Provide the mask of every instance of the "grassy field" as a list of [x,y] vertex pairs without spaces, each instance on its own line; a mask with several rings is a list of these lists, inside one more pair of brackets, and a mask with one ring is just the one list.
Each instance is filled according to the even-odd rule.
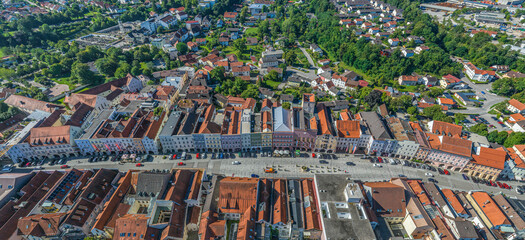
[[264,82],[266,83],[265,84],[269,86],[269,87],[273,89],[277,89],[277,88],[281,83],[282,82],[277,82],[268,80]]
[[257,34],[258,33],[258,29],[255,27],[250,28],[246,29],[245,34],[248,35],[252,36]]

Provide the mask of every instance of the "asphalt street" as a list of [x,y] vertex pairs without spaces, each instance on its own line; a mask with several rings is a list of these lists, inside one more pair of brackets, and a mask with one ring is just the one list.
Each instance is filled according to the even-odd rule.
[[[191,159],[184,161],[165,158],[161,155],[155,156],[153,161],[143,163],[142,167],[137,167],[135,163],[120,164],[112,161],[90,163],[84,158],[69,160],[66,164],[77,169],[106,168],[117,169],[121,171],[126,171],[130,169],[144,169],[142,170],[181,168],[200,168],[205,169],[207,173],[220,174],[227,176],[249,177],[253,174],[263,177],[273,178],[280,177],[312,177],[317,173],[348,174],[351,178],[363,181],[383,181],[403,175],[409,178],[428,180],[429,176],[425,176],[425,173],[431,173],[440,187],[463,191],[476,190],[483,190],[492,193],[502,193],[525,200],[525,195],[520,195],[514,190],[516,186],[525,184],[513,181],[504,181],[514,188],[510,190],[478,184],[470,180],[464,180],[460,173],[453,172],[449,175],[441,175],[437,172],[398,165],[382,163],[380,167],[375,167],[368,161],[352,155],[339,155],[338,160],[325,160],[329,163],[321,164],[317,158],[282,158],[266,157],[248,158],[222,159],[202,159],[196,159],[194,154]],[[43,170],[53,170],[60,169],[61,165],[50,166],[44,163]],[[27,172],[33,168],[15,168],[12,172]],[[265,168],[275,168],[276,173],[265,173]],[[356,166],[348,166],[346,162],[353,162]],[[233,161],[240,161],[238,165],[233,164]],[[303,170],[303,166],[307,167],[308,171]],[[180,166],[181,161],[184,165]]]

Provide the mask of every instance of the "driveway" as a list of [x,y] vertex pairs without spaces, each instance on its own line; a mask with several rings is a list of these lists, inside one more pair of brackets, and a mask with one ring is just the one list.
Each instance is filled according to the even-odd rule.
[[309,53],[304,49],[306,48],[301,47],[300,49],[306,57],[310,65],[314,68],[316,67],[316,65]]

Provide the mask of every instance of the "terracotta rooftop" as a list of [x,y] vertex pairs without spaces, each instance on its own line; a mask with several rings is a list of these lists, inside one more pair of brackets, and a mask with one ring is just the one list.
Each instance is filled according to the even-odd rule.
[[461,155],[466,157],[470,157],[472,150],[472,142],[469,140],[458,138],[451,137],[447,136],[441,136],[430,133],[426,133],[430,140],[428,140],[432,148],[435,149],[454,154]]
[[59,227],[61,222],[64,218],[67,213],[49,213],[43,214],[33,215],[19,219],[18,222],[18,235],[30,235],[34,237],[51,237],[55,236],[59,234]]
[[277,179],[275,180],[274,181],[274,187],[273,212],[272,217],[273,215],[273,223],[274,225],[280,223],[287,224],[288,222],[288,210],[287,206],[288,198],[288,193],[286,181],[285,179]]
[[303,179],[302,182],[303,200],[305,204],[304,210],[305,212],[304,223],[305,221],[305,230],[312,230],[314,229],[321,230],[320,217],[319,213],[319,209],[317,205],[317,197],[313,185],[313,179]]
[[59,126],[55,127],[39,127],[31,129],[30,134],[26,141],[32,146],[44,146],[55,145],[70,144],[71,126]]
[[248,208],[256,205],[257,195],[257,188],[259,179],[253,178],[226,177],[220,181],[219,190],[219,194],[218,207],[219,211],[224,212],[240,213],[244,213]]
[[64,108],[61,106],[42,101],[27,97],[18,95],[11,95],[3,102],[11,106],[14,106],[27,111],[32,111],[39,110],[51,113],[52,112],[56,109],[59,108]]
[[471,195],[476,203],[487,217],[491,224],[495,226],[506,225],[511,225],[511,222],[509,220],[490,196],[487,192],[472,192]]
[[520,111],[521,111],[525,110],[525,104],[524,104],[519,101],[515,99],[510,99],[508,103],[519,110]]
[[441,189],[442,192],[445,198],[449,203],[452,207],[456,213],[461,214],[467,214],[467,211],[466,211],[454,192],[450,189]]
[[361,135],[360,123],[359,121],[351,120],[337,120],[336,123],[338,134],[339,137],[350,138],[359,138]]
[[505,164],[506,159],[507,161],[507,154],[505,150],[499,149],[495,149],[483,147],[480,147],[480,151],[479,156],[475,154],[471,156],[473,157],[472,163],[498,169],[503,171]]
[[439,121],[434,120],[433,123],[432,127],[431,132],[439,135],[458,136],[462,136],[462,126],[450,123]]

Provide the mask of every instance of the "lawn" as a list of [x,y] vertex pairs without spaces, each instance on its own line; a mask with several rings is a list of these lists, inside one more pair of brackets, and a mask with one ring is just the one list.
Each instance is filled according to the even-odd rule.
[[399,89],[399,91],[404,92],[417,92],[417,90],[418,86],[400,86]]
[[255,27],[251,27],[253,28],[247,28],[245,32],[245,35],[253,36],[257,34],[258,33],[258,29]]
[[280,82],[273,81],[269,80],[266,80],[265,83],[267,85],[271,88],[273,89],[277,89],[277,87],[282,83]]
[[76,84],[74,84],[70,81],[67,79],[70,77],[65,77],[61,78],[56,78],[50,79],[53,81],[57,83],[58,84],[63,84],[68,85],[70,90],[72,90],[76,88]]

